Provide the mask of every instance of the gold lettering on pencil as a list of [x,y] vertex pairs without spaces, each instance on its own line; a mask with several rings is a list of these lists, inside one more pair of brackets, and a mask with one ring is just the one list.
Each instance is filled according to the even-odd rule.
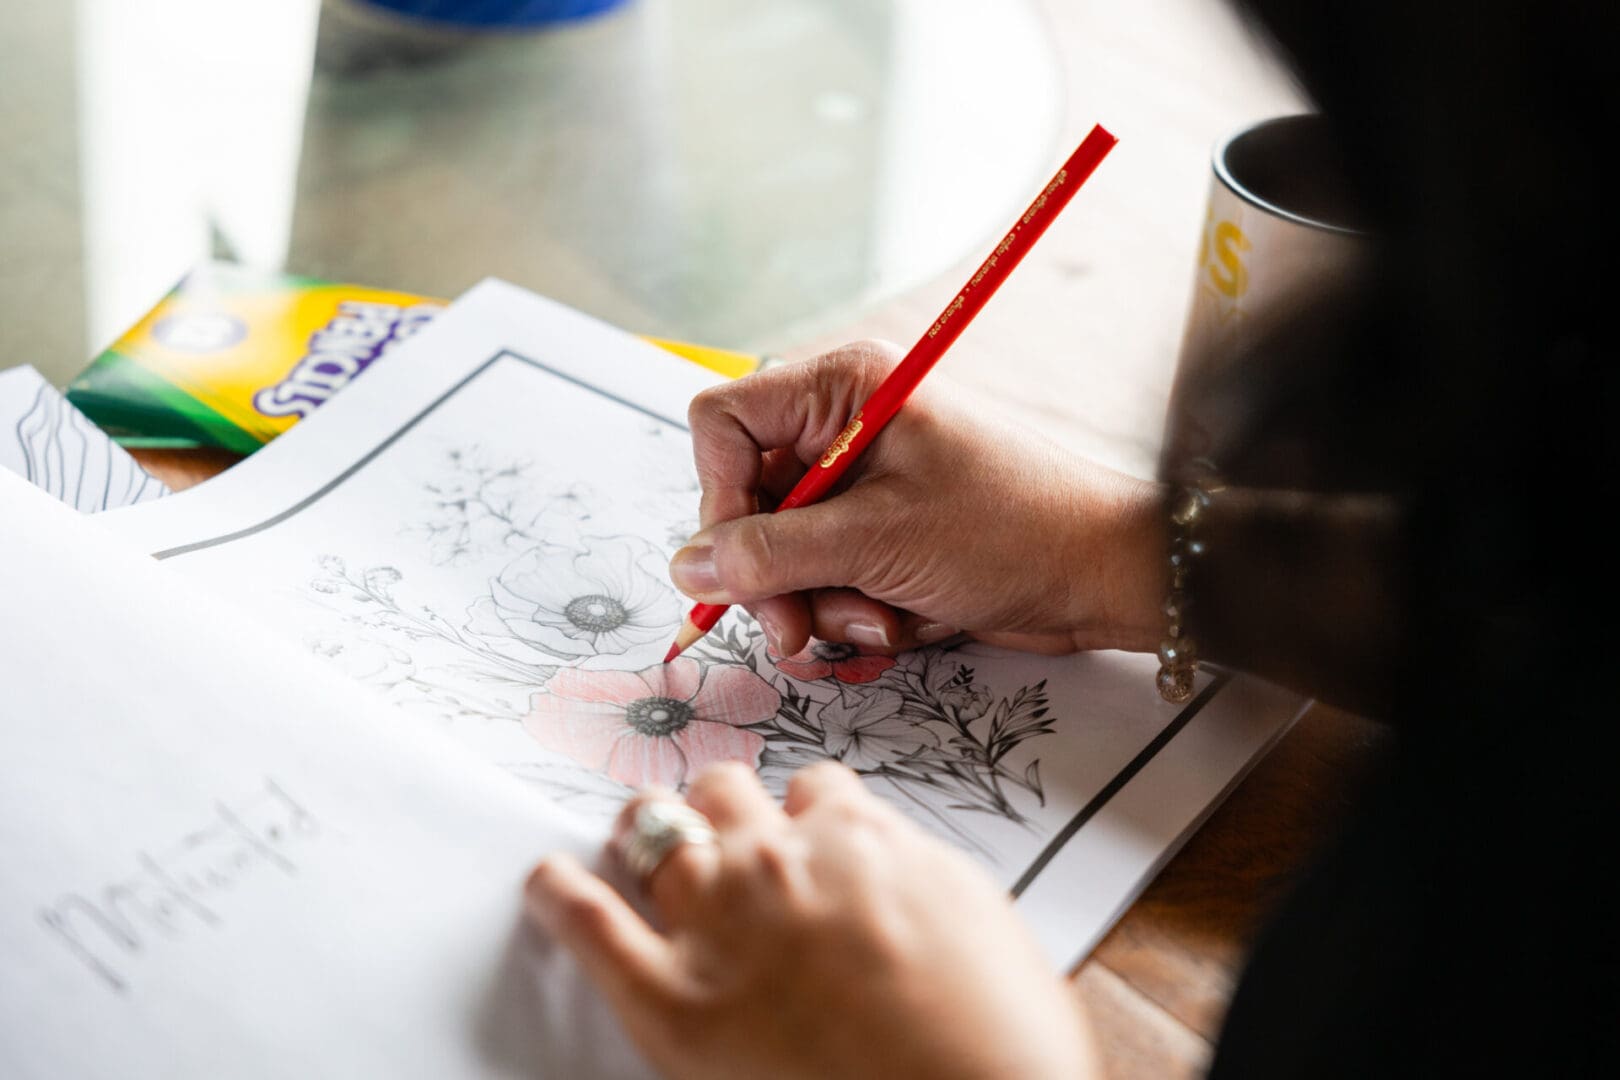
[[[998,246],[980,266],[968,284],[969,289],[978,286],[986,276],[998,263],[1000,258],[1008,253],[1015,243],[1019,226],[1028,225],[1047,203],[1051,195],[1067,181],[1067,169],[1061,169],[1036,199],[1014,229],[1007,234]],[[964,296],[959,294],[927,332],[927,337],[935,338],[964,303]]]
[[830,467],[836,460],[847,452],[853,440],[863,428],[862,415],[858,412],[827,449],[819,461],[819,467],[825,469]]
[[980,267],[970,282],[970,286],[977,286],[991,270],[998,264],[1000,252],[998,248],[998,251],[990,255]]
[[936,337],[950,319],[964,304],[964,297],[959,294],[945,310],[928,332],[928,337]]
[[1040,211],[1044,207],[1052,193],[1066,182],[1067,176],[1066,169],[1061,169],[1037,198],[1021,219],[1021,223],[1027,225]]

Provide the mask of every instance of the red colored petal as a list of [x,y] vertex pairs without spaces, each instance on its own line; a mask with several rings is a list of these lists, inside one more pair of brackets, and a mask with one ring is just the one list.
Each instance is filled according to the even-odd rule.
[[768,682],[745,667],[737,666],[712,667],[691,703],[699,720],[733,725],[755,723],[773,716],[781,706],[781,696]]
[[874,656],[859,656],[833,662],[831,666],[834,675],[840,682],[856,684],[871,682],[897,663],[894,658],[875,654]]
[[547,693],[581,702],[607,702],[622,705],[649,696],[646,684],[636,673],[610,670],[591,671],[571,668],[565,668],[558,671],[544,686]]
[[833,674],[833,666],[829,661],[814,658],[807,660],[779,659],[774,662],[779,671],[802,681],[814,681],[826,678]]
[[689,777],[708,764],[725,761],[740,761],[757,768],[760,755],[765,746],[765,740],[759,734],[722,724],[694,721],[670,737],[684,753]]
[[612,778],[630,787],[642,787],[654,783],[676,788],[684,783],[689,771],[687,757],[680,746],[670,737],[644,735],[638,732],[631,731],[616,743],[607,761],[606,772]]

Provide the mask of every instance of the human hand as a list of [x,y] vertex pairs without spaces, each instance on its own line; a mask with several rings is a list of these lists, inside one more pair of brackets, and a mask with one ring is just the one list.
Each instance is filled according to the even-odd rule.
[[[1080,1078],[1095,1075],[1092,1045],[1076,997],[1046,962],[1003,891],[964,857],[927,836],[868,792],[849,769],[829,762],[797,772],[780,807],[745,765],[722,765],[702,772],[689,786],[687,800],[714,823],[718,843],[680,846],[655,870],[647,887],[661,930],[648,925],[612,888],[568,855],[551,856],[536,868],[525,889],[530,915],[575,953],[649,1062],[669,1077],[793,1077]],[[672,793],[645,793],[628,804],[619,824],[621,835],[642,799],[680,799]]]
[[811,637],[890,652],[966,632],[991,643],[1047,653],[1106,647],[1152,649],[1163,627],[1158,610],[1165,592],[1160,497],[1156,487],[1092,464],[994,418],[938,379],[921,388],[822,502],[776,515],[759,513],[786,494],[898,361],[901,352],[891,344],[859,342],[807,362],[784,366],[706,391],[695,398],[689,412],[701,493],[701,530],[671,561],[675,586],[701,602],[748,606],[781,656],[798,653]]

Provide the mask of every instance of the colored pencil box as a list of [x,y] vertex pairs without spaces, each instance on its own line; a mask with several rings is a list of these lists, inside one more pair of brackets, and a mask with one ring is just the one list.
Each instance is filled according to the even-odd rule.
[[[72,381],[66,395],[73,404],[123,445],[145,447],[216,447],[246,455],[282,433],[425,326],[446,304],[441,300],[401,292],[208,263],[194,271]],[[759,367],[758,357],[683,343],[647,339],[669,351],[734,378]]]

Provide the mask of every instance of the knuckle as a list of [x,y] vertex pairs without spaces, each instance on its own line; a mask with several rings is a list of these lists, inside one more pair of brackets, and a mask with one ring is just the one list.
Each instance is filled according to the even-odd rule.
[[800,876],[800,859],[779,846],[766,846],[759,851],[758,865],[761,878],[769,892],[776,896],[784,896],[796,892]]
[[861,800],[848,792],[840,791],[826,801],[825,812],[843,827],[853,830],[852,835],[858,835],[873,821],[869,807]]
[[903,349],[897,344],[889,340],[877,338],[864,338],[851,343],[848,347],[860,364],[867,365],[877,365],[890,368],[903,356]]
[[877,371],[885,374],[899,363],[905,353],[902,347],[895,343],[884,339],[864,339],[858,343],[863,363],[869,371]]
[[837,856],[839,863],[859,879],[870,882],[881,881],[890,875],[895,867],[897,854],[907,846],[902,836],[886,826],[881,816],[851,808],[842,812],[848,816],[837,823]]
[[754,775],[751,769],[741,761],[726,761],[709,764],[703,767],[688,784],[688,797],[701,797],[735,790],[749,784]]
[[797,799],[803,800],[807,805],[820,805],[836,798],[839,790],[855,779],[855,774],[842,762],[827,760],[807,765],[795,772],[789,779],[789,789]]
[[605,906],[598,897],[584,892],[561,897],[556,903],[556,915],[558,923],[571,936],[593,939],[603,936],[608,929],[610,916]]
[[653,871],[647,882],[648,889],[657,898],[672,900],[690,896],[697,891],[703,877],[700,856],[691,845],[683,844],[667,855]]
[[855,777],[854,771],[841,761],[823,760],[806,766],[796,775],[795,779],[807,784],[817,784],[847,780]]
[[726,412],[726,404],[731,387],[729,383],[707,388],[694,395],[689,404],[687,414],[691,426],[694,430],[705,425],[709,420]]
[[738,785],[753,786],[756,780],[756,773],[748,764],[739,760],[727,760],[707,765],[700,775],[707,775],[714,778],[715,782],[730,786]]
[[896,365],[903,354],[901,349],[892,342],[876,339],[863,339],[849,343],[815,358],[811,363],[813,372],[821,377],[866,379],[875,375],[880,378]]
[[783,833],[756,835],[747,845],[746,858],[755,875],[770,892],[779,894],[791,891],[798,881],[803,860],[802,846]]
[[848,830],[853,836],[886,831],[888,823],[887,813],[890,809],[855,778],[854,782],[840,783],[823,801],[822,810],[842,828]]

